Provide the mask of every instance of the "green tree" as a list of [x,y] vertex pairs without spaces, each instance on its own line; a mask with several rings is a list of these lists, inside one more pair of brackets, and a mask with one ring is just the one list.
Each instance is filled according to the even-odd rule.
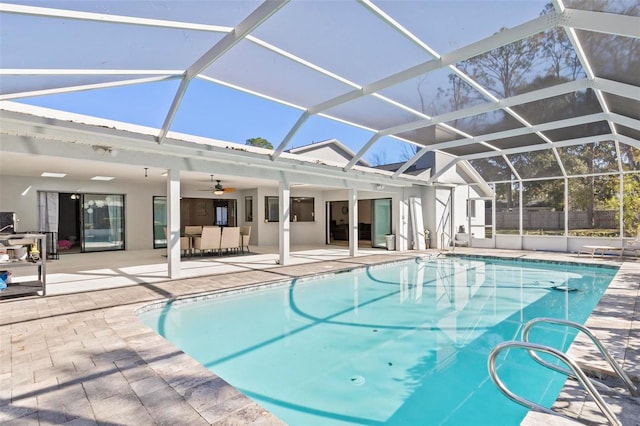
[[251,138],[246,140],[246,145],[264,148],[271,149],[273,149],[273,145],[267,140],[263,138],[259,137],[254,137],[256,138]]

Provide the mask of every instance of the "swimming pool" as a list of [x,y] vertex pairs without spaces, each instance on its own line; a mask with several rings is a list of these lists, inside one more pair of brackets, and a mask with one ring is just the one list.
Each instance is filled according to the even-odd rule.
[[[469,257],[448,257],[379,265],[315,279],[300,279],[259,290],[198,301],[181,301],[139,314],[142,321],[202,364],[291,425],[389,424],[518,425],[528,410],[503,397],[488,377],[487,358],[490,350],[501,341],[517,339],[522,325],[534,317],[551,316],[584,323],[616,273],[614,268]],[[532,362],[523,350],[499,359],[500,376],[513,390],[534,401],[550,407],[561,388],[565,378]],[[566,349],[572,341],[575,330],[540,328],[530,340]]]

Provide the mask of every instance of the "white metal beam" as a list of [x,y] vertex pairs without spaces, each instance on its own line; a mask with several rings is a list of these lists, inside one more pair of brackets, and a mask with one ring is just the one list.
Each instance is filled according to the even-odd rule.
[[575,126],[600,121],[605,121],[608,119],[608,115],[604,113],[597,113],[561,120],[534,125],[530,128],[524,127],[503,131],[488,134],[480,135],[473,137],[473,142],[488,141],[507,138],[540,132],[543,132],[560,128]]
[[549,13],[517,26],[503,30],[489,37],[456,50],[442,56],[442,63],[446,66],[471,58],[498,48],[540,33],[556,26],[560,19],[561,15],[557,13]]
[[538,33],[555,26],[559,18],[557,14],[549,14],[534,19],[524,24],[508,29],[470,45],[452,52],[439,59],[431,60],[406,69],[354,90],[331,99],[308,109],[310,114],[314,114],[342,104],[379,91],[405,81],[433,71],[453,65],[458,62]]
[[0,95],[0,101],[6,101],[41,96],[76,92],[90,90],[141,84],[164,81],[174,79],[177,77],[169,74],[164,76],[130,79],[103,83],[99,83],[75,86],[63,87],[22,92],[9,93]]
[[640,141],[637,140],[629,137],[625,135],[619,134],[617,137],[620,142],[634,147],[638,149],[640,149]]
[[158,142],[161,144],[166,136],[188,86],[191,80],[243,39],[251,32],[287,3],[290,0],[266,0],[232,30],[229,32],[203,55],[190,66],[186,70],[182,81],[174,98],[158,136]]
[[345,171],[351,170],[355,165],[382,135],[375,133],[369,140],[349,162],[344,168]]
[[287,146],[293,137],[302,125],[306,122],[309,117],[308,111],[304,111],[292,128],[289,131],[281,143],[277,148],[271,155],[271,159],[273,160],[277,159]]
[[166,76],[170,75],[175,76],[183,75],[184,70],[142,69],[60,69],[40,68],[36,69],[26,68],[0,68],[0,76],[6,75],[27,76],[71,76],[80,75],[84,76],[89,75],[141,75],[148,76],[155,75]]
[[461,161],[460,158],[453,158],[450,162],[445,165],[438,170],[436,172],[428,181],[430,184],[436,182],[439,178],[441,176],[453,167],[460,161]]
[[423,155],[432,150],[430,147],[425,147],[416,152],[416,153],[412,158],[404,162],[404,164],[395,172],[393,176],[397,177],[404,173],[407,169],[423,156]]
[[633,85],[627,84],[606,79],[597,77],[593,79],[592,87],[596,89],[622,97],[628,98],[633,100],[640,101],[640,87]]
[[609,116],[611,121],[618,124],[628,127],[632,129],[640,130],[640,120],[614,113],[610,113]]
[[[584,69],[587,76],[591,81],[595,80],[595,75],[589,59],[586,54],[578,37],[574,27],[568,27],[566,31],[567,36],[572,45],[577,56]],[[599,88],[593,88],[594,93],[603,112],[608,114],[610,110],[603,93]],[[617,131],[615,126],[611,120],[606,120],[611,132],[614,136],[614,140],[618,140],[615,137]],[[569,12],[566,8],[563,14],[565,16],[572,16],[573,11]],[[618,161],[619,169],[620,173],[622,171],[621,166],[622,162]],[[597,15],[591,15],[592,17]]]
[[68,19],[101,22],[99,23],[108,23],[127,24],[139,26],[145,26],[178,29],[214,32],[229,32],[232,28],[221,26],[178,21],[172,21],[128,16],[86,12],[74,10],[59,9],[3,3],[0,3],[0,12],[18,14]]
[[369,0],[358,0],[362,5],[384,22],[402,35],[421,48],[436,59],[440,59],[440,55],[433,49],[425,43],[419,38],[374,4]]
[[[571,146],[596,142],[610,141],[614,139],[614,136],[610,134],[605,134],[561,141],[553,142],[553,146],[558,148],[562,147]],[[509,155],[527,152],[552,149],[549,144],[539,144],[537,145],[530,145],[522,147],[512,148],[502,150],[501,153],[505,155]],[[497,155],[495,152],[486,152],[461,156],[458,159],[464,160],[468,160],[493,157]]]
[[640,38],[640,17],[619,14],[589,11],[590,10],[567,9],[563,13],[560,25],[572,27],[577,29],[615,35],[636,38]]
[[499,109],[515,106],[525,103],[542,100],[567,93],[572,93],[579,90],[587,88],[589,84],[588,80],[583,79],[550,87],[503,99],[496,103],[489,102],[460,110],[454,111],[433,117],[429,120],[420,120],[379,130],[384,135],[396,134],[428,126],[456,120],[484,113],[495,111]]

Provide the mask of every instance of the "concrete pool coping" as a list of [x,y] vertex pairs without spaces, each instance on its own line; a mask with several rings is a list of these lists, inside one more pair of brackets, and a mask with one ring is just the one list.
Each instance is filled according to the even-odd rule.
[[[0,302],[0,423],[24,422],[86,424],[98,423],[143,425],[161,423],[184,424],[283,424],[279,420],[138,321],[134,314],[136,310],[150,303],[213,291],[244,287],[268,282],[415,257],[419,252],[385,252],[385,253],[243,272],[190,278],[169,282],[144,283],[120,288],[39,298],[13,299]],[[636,323],[640,320],[640,262],[633,259],[587,259],[571,254],[498,250],[483,250],[483,254],[522,258],[620,266],[617,276],[586,323],[605,344],[630,375],[640,377],[640,334]],[[589,405],[590,401],[568,386],[555,404],[558,409],[583,421],[601,422]],[[559,423],[563,418],[533,413],[521,424],[530,425]],[[630,406],[615,407],[625,425],[628,416],[639,405],[636,398]],[[456,248],[456,252],[478,254],[477,250]],[[592,352],[586,352],[581,358],[593,360]],[[580,349],[578,339],[570,351]]]

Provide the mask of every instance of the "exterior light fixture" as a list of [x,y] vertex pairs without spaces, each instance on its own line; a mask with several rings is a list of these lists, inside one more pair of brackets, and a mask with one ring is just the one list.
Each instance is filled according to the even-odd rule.
[[214,192],[212,192],[216,195],[222,195],[224,194],[224,190],[220,182],[220,180],[216,180],[217,183],[214,188]]

